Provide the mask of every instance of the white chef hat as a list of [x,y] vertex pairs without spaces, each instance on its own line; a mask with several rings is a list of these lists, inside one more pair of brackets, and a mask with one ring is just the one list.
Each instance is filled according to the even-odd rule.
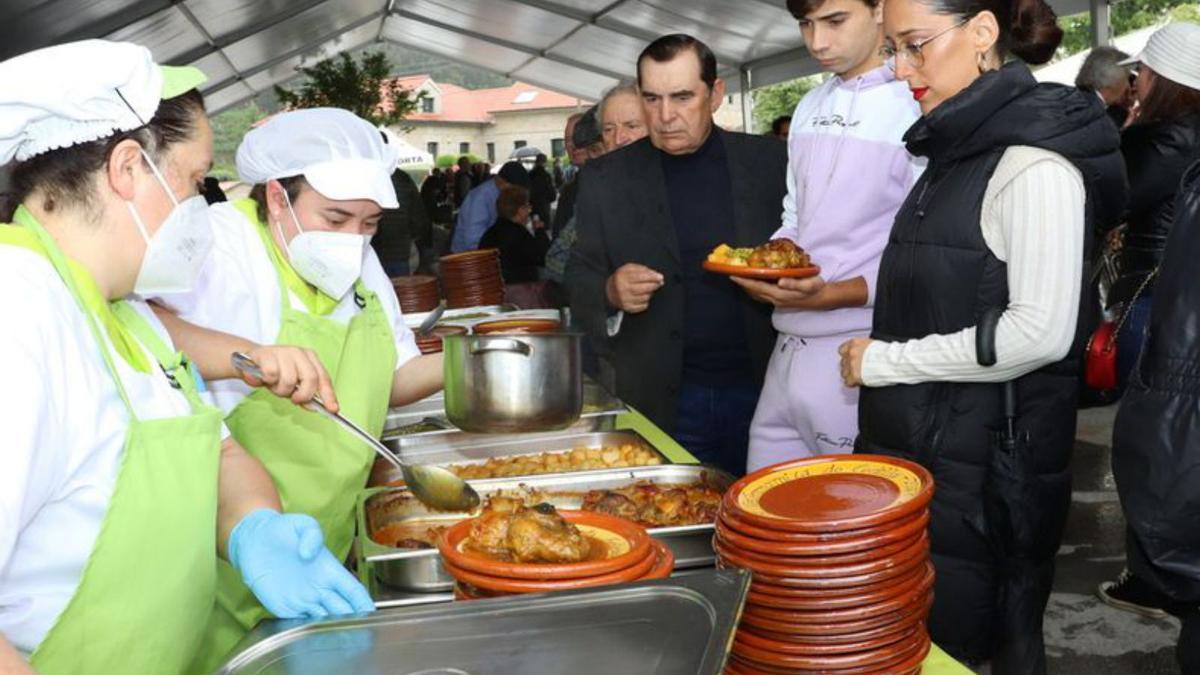
[[1142,63],[1148,66],[1156,73],[1172,81],[1193,89],[1200,89],[1200,25],[1186,22],[1173,22],[1152,33],[1142,53],[1121,62],[1120,65],[1131,65],[1135,63]]
[[336,108],[311,108],[280,113],[247,133],[237,151],[236,162],[240,178],[247,183],[261,184],[270,180],[302,175],[317,192],[332,200],[370,199],[384,208],[397,208],[398,201],[390,178],[397,165],[397,151],[377,128],[349,111]]
[[22,161],[48,151],[104,138],[142,126],[151,120],[161,100],[178,96],[202,84],[206,77],[197,68],[161,66],[155,63],[149,50],[136,44],[101,40],[85,40],[40,49],[0,62],[0,166],[14,160]]

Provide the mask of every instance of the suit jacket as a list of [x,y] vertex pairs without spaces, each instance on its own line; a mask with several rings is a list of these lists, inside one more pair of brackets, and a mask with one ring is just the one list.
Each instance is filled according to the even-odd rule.
[[[616,394],[669,433],[674,428],[683,362],[684,292],[678,240],[668,204],[659,151],[645,139],[590,162],[580,174],[576,208],[578,238],[567,267],[565,281],[573,314],[600,356],[612,364]],[[723,135],[732,182],[735,246],[753,246],[766,242],[779,226],[786,189],[787,149],[777,139],[713,129]],[[605,320],[616,311],[606,300],[605,287],[610,274],[626,263],[639,263],[663,273],[666,283],[654,295],[647,310],[639,314],[625,314],[618,335],[609,338]],[[761,384],[774,341],[770,307],[742,295],[743,315],[750,354]]]

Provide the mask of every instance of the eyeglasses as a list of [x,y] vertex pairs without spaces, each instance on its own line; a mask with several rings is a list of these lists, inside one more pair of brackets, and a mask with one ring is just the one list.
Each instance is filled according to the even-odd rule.
[[967,17],[956,24],[926,39],[904,45],[898,48],[894,45],[886,44],[880,48],[880,54],[885,60],[891,69],[895,71],[895,60],[898,55],[902,57],[914,68],[923,67],[925,58],[922,49],[927,45],[942,36],[968,23],[974,17]]

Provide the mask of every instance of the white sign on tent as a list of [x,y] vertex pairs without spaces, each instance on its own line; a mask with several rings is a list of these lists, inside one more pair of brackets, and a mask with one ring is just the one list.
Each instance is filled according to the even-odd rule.
[[387,136],[389,145],[397,149],[397,168],[426,165],[431,166],[435,163],[432,155],[413,146],[390,129],[380,126],[380,130]]

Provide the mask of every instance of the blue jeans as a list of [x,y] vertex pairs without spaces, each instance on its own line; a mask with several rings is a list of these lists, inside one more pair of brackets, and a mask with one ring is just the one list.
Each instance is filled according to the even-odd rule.
[[410,267],[408,259],[401,261],[391,261],[383,264],[385,273],[391,278],[406,276],[410,275]]
[[736,476],[745,474],[750,424],[755,412],[759,395],[759,387],[752,383],[712,386],[684,382],[679,394],[677,405],[677,417],[673,438],[701,462],[717,466]]
[[1117,363],[1118,389],[1122,391],[1125,389],[1129,376],[1136,364],[1146,339],[1152,304],[1152,298],[1144,294],[1135,301],[1117,337]]

